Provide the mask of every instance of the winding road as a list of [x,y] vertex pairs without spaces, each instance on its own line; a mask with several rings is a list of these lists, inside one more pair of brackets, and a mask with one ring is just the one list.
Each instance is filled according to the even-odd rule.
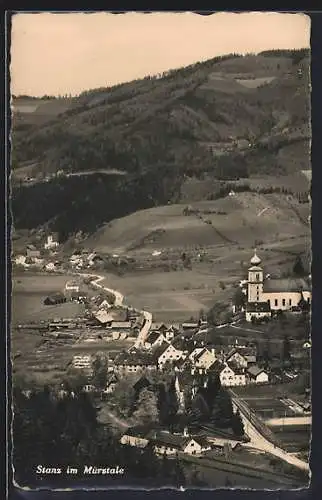
[[[122,307],[127,307],[123,304],[124,296],[120,292],[106,287],[99,283],[105,280],[105,276],[96,275],[85,273],[78,273],[79,276],[86,278],[90,278],[94,277],[92,283],[98,288],[100,288],[105,291],[114,295],[115,297],[115,306]],[[150,312],[142,310],[141,313],[144,317],[144,323],[141,329],[135,342],[134,347],[138,347],[143,346],[151,328],[152,322],[152,315]]]

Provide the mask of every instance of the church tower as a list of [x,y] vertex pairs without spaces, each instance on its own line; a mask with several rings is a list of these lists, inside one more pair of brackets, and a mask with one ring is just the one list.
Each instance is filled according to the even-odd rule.
[[251,303],[258,302],[262,302],[263,284],[263,270],[261,266],[261,259],[259,258],[255,249],[254,255],[250,262],[251,266],[248,270],[248,302]]

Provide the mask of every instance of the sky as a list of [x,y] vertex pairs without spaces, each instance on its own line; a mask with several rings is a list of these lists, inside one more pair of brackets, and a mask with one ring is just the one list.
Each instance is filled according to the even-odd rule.
[[10,76],[11,76],[11,92],[16,95],[26,94],[31,96],[77,94],[83,91],[100,87],[105,87],[184,66],[228,53],[237,52],[241,54],[271,49],[309,48],[310,44],[310,18],[304,14],[262,13],[258,12],[236,13],[219,13],[203,16],[191,12],[175,13],[158,13],[146,14],[134,12],[118,15],[107,13],[49,13],[16,13],[12,19]]

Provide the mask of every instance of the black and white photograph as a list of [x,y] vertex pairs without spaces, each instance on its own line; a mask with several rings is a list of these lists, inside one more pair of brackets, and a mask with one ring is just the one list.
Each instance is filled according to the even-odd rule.
[[261,12],[216,12],[205,15],[193,12],[20,12],[11,15],[10,78],[10,111],[11,311],[9,332],[12,388],[11,465],[15,487],[22,489],[208,489],[297,490],[310,486],[311,396],[311,131],[310,18],[303,13]]

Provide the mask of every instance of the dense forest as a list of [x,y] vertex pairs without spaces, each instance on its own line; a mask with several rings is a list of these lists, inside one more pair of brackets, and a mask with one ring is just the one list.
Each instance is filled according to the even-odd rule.
[[[303,51],[270,51],[257,55],[240,56],[233,54],[108,88],[95,89],[69,99],[65,110],[57,105],[57,115],[53,112],[57,99],[49,98],[46,106],[51,106],[47,121],[39,125],[31,119],[37,112],[23,115],[17,112],[13,117],[11,165],[14,173],[32,166],[33,177],[38,181],[30,185],[21,180],[12,184],[12,210],[16,228],[33,228],[47,224],[60,233],[62,240],[78,229],[91,233],[102,223],[136,210],[179,201],[181,187],[187,177],[200,178],[206,175],[219,180],[251,177],[255,174],[282,175],[309,168],[309,52]],[[67,177],[71,173],[94,172],[116,168],[125,175],[118,176]]]

